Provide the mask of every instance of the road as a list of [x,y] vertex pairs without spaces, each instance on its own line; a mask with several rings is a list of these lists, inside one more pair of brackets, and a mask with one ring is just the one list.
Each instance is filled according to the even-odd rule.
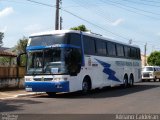
[[3,100],[0,101],[0,112],[18,113],[33,114],[115,114],[119,113],[119,114],[123,113],[127,114],[129,113],[131,114],[136,113],[140,114],[141,113],[160,113],[160,82],[144,82],[142,83],[136,83],[134,87],[130,88],[124,89],[120,87],[108,88],[106,88],[102,90],[93,90],[90,94],[86,95],[82,95],[79,93],[59,94],[54,97],[49,97],[45,94],[40,95],[36,96],[25,97],[13,99]]

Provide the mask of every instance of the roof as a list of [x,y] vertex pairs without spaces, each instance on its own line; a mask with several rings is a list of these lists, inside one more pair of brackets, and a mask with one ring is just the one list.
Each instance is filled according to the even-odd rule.
[[10,48],[4,47],[0,47],[0,52],[2,50],[6,50]]
[[[72,33],[79,33],[80,35],[81,31],[73,30],[55,30],[53,31],[49,31],[43,32],[32,34],[29,36],[32,37],[36,36],[49,35],[59,34]],[[128,46],[137,47],[139,48],[140,47],[136,45],[132,45],[122,42],[112,39],[102,36],[104,35],[95,34],[97,33],[87,32],[82,32],[83,34],[88,36],[95,37],[100,39],[104,39],[108,41],[117,42],[115,43],[123,44]]]
[[17,57],[17,55],[12,53],[1,50],[0,51],[0,56],[11,57]]

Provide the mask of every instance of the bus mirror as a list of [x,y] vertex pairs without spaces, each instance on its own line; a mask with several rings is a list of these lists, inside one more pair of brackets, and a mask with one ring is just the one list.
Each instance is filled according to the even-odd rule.
[[17,65],[21,67],[22,67],[26,66],[27,56],[27,54],[26,53],[22,53],[18,55],[17,60]]

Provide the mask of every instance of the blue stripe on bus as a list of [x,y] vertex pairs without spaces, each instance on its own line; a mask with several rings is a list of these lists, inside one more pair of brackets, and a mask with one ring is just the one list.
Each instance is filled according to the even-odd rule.
[[28,50],[38,50],[45,49],[47,47],[43,46],[29,46],[25,49]]
[[115,76],[116,72],[110,68],[111,66],[111,65],[105,62],[101,61],[97,59],[96,60],[104,67],[103,72],[108,75],[108,79],[113,81],[120,82],[122,82]]
[[60,44],[61,46],[59,47],[66,48],[78,48],[79,50],[80,46],[77,46],[69,44]]
[[28,82],[25,82],[25,86],[26,90],[28,89],[32,89],[31,93],[32,92],[69,92],[69,81],[53,82],[55,81],[35,81],[31,82],[32,81]]
[[80,46],[77,46],[69,44],[56,44],[58,45],[48,46],[29,46],[25,49],[28,51],[29,50],[39,50],[49,48],[59,47],[62,48],[78,48],[79,50]]

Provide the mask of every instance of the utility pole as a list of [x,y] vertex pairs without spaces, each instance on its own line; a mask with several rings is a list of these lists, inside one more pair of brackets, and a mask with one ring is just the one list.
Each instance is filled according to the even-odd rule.
[[59,30],[59,14],[60,4],[60,0],[56,0],[56,10],[55,23],[55,30]]
[[[60,21],[60,30],[62,30],[62,25],[63,21],[62,14],[61,12]],[[60,9],[62,6],[62,0],[60,0]]]
[[144,46],[144,65],[146,66],[147,65],[146,61],[146,57],[147,47],[147,42]]
[[62,17],[60,17],[60,30],[62,30],[62,25],[63,21]]
[[130,39],[129,42],[129,44],[132,44],[132,41],[134,40]]

